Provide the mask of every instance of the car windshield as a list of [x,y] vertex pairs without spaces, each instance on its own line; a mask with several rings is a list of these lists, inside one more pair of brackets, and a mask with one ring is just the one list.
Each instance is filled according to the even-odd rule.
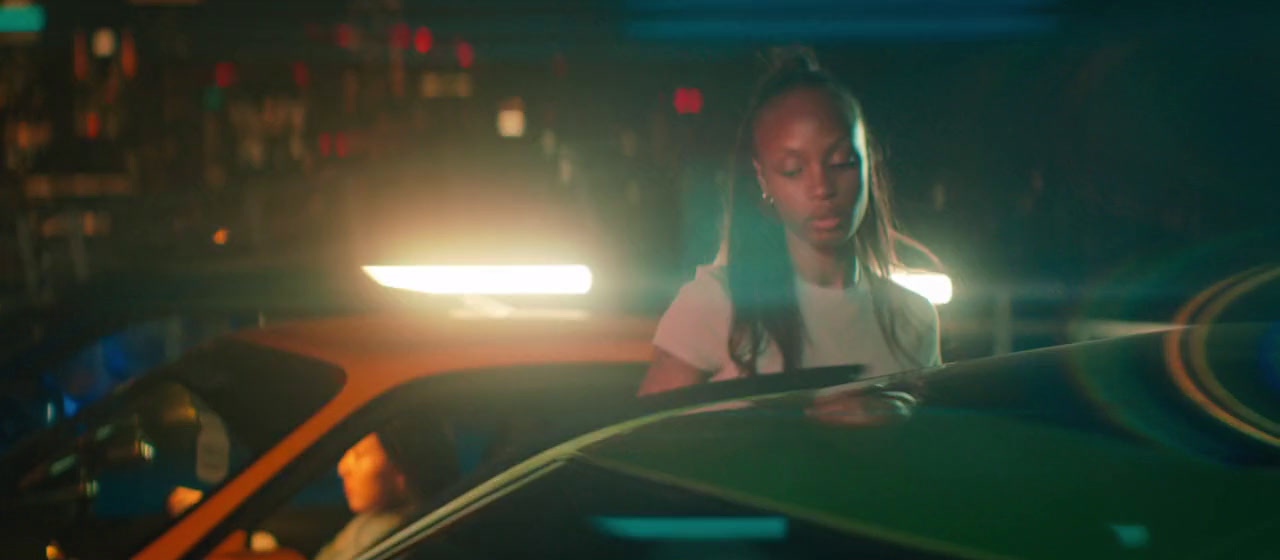
[[4,519],[27,519],[26,523],[3,536],[6,542],[23,549],[56,543],[64,552],[78,558],[104,558],[125,556],[227,480],[294,429],[333,396],[344,382],[341,371],[321,363],[245,344],[226,342],[201,349],[175,364],[150,373],[65,422],[26,441],[7,456],[3,464]]

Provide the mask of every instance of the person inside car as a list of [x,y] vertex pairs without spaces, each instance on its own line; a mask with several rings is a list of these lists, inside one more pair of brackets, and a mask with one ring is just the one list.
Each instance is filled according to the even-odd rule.
[[458,478],[459,473],[451,443],[443,430],[427,432],[420,426],[401,421],[388,426],[368,435],[347,450],[339,462],[338,469],[347,503],[354,516],[315,556],[315,560],[343,560],[354,557],[398,527],[428,499]]
[[655,357],[639,391],[644,395],[699,383],[824,366],[862,364],[867,376],[940,365],[937,313],[928,300],[892,282],[891,271],[901,265],[896,248],[910,245],[932,259],[926,248],[897,231],[890,209],[888,188],[858,100],[804,49],[775,51],[775,67],[759,84],[740,131],[719,254],[712,265],[700,267],[695,278],[683,286],[661,320],[654,336]]

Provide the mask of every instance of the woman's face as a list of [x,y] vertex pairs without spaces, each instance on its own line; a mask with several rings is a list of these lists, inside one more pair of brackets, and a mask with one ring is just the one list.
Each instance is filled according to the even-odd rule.
[[348,450],[339,461],[338,473],[342,481],[349,508],[354,513],[360,513],[384,510],[398,505],[405,500],[406,488],[405,477],[389,458],[377,434],[369,434]]
[[755,165],[757,177],[765,195],[770,196],[789,237],[825,251],[842,247],[852,238],[866,211],[868,195],[868,172],[865,134],[862,122],[851,122],[852,117],[833,94],[818,88],[798,88],[785,93],[770,101],[758,114],[754,125]]

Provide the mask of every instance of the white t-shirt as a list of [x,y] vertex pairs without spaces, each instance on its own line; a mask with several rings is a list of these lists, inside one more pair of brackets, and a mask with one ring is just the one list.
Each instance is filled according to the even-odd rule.
[[356,515],[318,552],[313,560],[349,560],[355,557],[393,531],[403,522],[411,509],[406,507],[398,510],[362,513]]
[[[859,364],[866,366],[865,376],[879,375],[914,369],[920,366],[899,360],[890,348],[877,322],[868,282],[864,280],[844,289],[817,286],[796,277],[796,295],[806,330],[801,368]],[[698,267],[695,278],[683,286],[659,323],[654,339],[656,346],[700,370],[712,373],[711,381],[736,378],[742,374],[727,353],[732,308],[725,286],[723,266]],[[937,313],[931,303],[921,296],[903,289],[907,296],[906,312],[911,315],[909,321],[920,326],[918,332],[905,325],[899,326],[905,348],[925,367],[940,365]],[[771,340],[757,362],[760,374],[777,373],[782,369],[781,354]]]

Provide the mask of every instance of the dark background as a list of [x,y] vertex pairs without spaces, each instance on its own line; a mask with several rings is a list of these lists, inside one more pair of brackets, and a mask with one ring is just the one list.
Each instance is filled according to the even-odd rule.
[[[1061,328],[1075,320],[1169,321],[1178,305],[1221,277],[1276,259],[1278,83],[1280,10],[1248,3],[1051,0],[794,1],[769,0],[449,1],[441,0],[201,1],[172,5],[117,0],[33,1],[47,16],[38,34],[0,32],[0,315],[11,325],[7,355],[20,355],[87,306],[129,307],[144,289],[118,290],[160,270],[227,272],[272,265],[315,281],[307,266],[325,263],[351,270],[376,261],[583,260],[592,263],[601,289],[657,314],[681,281],[713,255],[724,168],[749,92],[770,46],[806,43],[863,98],[872,132],[884,147],[902,225],[938,254],[956,284],[955,301],[941,308],[948,360],[1067,341]],[[499,138],[494,125],[501,102],[519,96],[528,126],[522,138]],[[426,73],[471,80],[466,98],[426,98],[420,83]],[[672,102],[679,88],[696,88],[704,101],[696,114],[680,114]],[[109,29],[118,47],[106,57],[92,54],[93,35]],[[254,323],[253,302],[237,307],[226,328]],[[1002,316],[1013,322],[1013,344],[991,343]],[[429,28],[432,45],[420,54],[413,34]],[[102,281],[114,282],[117,291],[93,295]],[[38,194],[41,185],[64,185],[54,196]],[[104,183],[123,185],[123,193],[102,193]],[[1274,318],[1274,309],[1259,308],[1255,318]],[[206,284],[175,279],[194,292]]]

